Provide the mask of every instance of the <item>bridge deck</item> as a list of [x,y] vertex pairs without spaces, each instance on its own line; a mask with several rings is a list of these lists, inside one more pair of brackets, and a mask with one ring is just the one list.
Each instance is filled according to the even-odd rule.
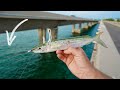
[[36,11],[0,11],[0,33],[5,33],[5,30],[7,30],[11,32],[16,25],[21,21],[24,19],[29,19],[29,20],[20,26],[17,30],[18,31],[28,30],[42,28],[55,28],[55,27],[64,25],[77,24],[87,22],[96,22],[98,21],[82,18],[78,17],[68,16],[58,14],[48,13],[50,12]]
[[69,16],[57,14],[49,13],[50,12],[36,11],[0,11],[0,18],[22,18],[22,19],[26,18],[31,19],[37,19],[52,20],[74,20],[81,21],[79,20],[84,21],[95,21],[93,20],[88,19],[77,17]]

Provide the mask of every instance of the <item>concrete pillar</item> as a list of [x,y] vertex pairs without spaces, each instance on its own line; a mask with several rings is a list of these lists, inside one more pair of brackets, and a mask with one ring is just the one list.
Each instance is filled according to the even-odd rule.
[[92,25],[93,27],[93,23],[92,21]]
[[51,28],[52,41],[55,41],[57,38],[58,32],[58,28]]
[[43,35],[42,39],[43,37],[45,41],[44,40],[44,44],[46,40],[46,29],[43,29]]
[[89,25],[89,21],[87,24],[87,28],[91,27]]
[[83,29],[84,25],[84,23],[81,23],[81,29]]
[[86,29],[84,30],[88,29],[88,23],[83,23],[85,24],[83,28],[84,29]]
[[73,24],[72,27],[72,31],[74,34],[75,30],[75,24]]
[[82,23],[79,23],[78,32],[81,33],[82,25]]
[[38,30],[39,43],[41,46],[43,43],[43,35],[46,41],[46,30],[42,28],[41,28],[39,29]]
[[90,22],[91,26],[92,28],[92,22]]
[[78,29],[81,30],[82,23],[79,23],[79,25]]
[[73,24],[72,29],[72,33],[75,34],[80,34],[81,27],[81,23],[80,22],[78,28],[75,27],[75,24]]
[[87,22],[87,30],[89,27],[89,22]]
[[89,27],[91,27],[92,26],[90,21],[89,23]]
[[88,22],[86,22],[86,26],[88,26]]
[[90,27],[90,22],[88,22],[88,27]]
[[89,22],[87,22],[87,26],[89,26]]

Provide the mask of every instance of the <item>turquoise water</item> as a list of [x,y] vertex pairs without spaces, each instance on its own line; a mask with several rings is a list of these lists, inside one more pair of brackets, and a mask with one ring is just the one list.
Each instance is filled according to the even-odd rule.
[[[17,37],[12,44],[11,48],[7,45],[6,34],[0,34],[0,79],[77,79],[69,70],[63,62],[58,59],[55,53],[56,52],[44,54],[40,54],[28,53],[27,51],[39,44],[38,35],[37,30],[28,30],[30,31],[25,31],[15,32],[15,34]],[[66,26],[59,27],[58,35],[58,39],[59,39],[67,38],[73,36],[71,32],[72,26],[70,25]],[[90,44],[83,47],[83,48],[89,59],[91,58],[92,53],[94,44],[92,43]],[[87,34],[91,36],[95,36],[96,30],[97,32],[98,25],[97,25],[93,27],[87,33],[83,33],[83,35]]]

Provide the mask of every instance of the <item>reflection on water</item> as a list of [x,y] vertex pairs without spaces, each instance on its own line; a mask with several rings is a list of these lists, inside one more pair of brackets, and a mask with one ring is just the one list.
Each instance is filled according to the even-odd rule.
[[[58,59],[55,53],[55,52],[44,54],[40,54],[28,53],[27,51],[34,47],[35,46],[39,43],[37,30],[29,30],[31,31],[26,31],[16,32],[15,34],[17,37],[13,43],[11,47],[8,47],[7,45],[6,34],[0,34],[0,78],[3,79],[5,78],[10,79],[26,78],[39,79],[52,79],[50,78],[57,79],[77,79],[68,69],[64,63]],[[59,27],[58,36],[57,38],[60,39],[71,37],[72,35],[71,31],[72,27],[70,24],[69,26]],[[91,43],[91,44],[84,46],[83,48],[89,59],[91,58],[91,56],[94,44]],[[88,34],[91,36],[95,36],[95,32],[97,31],[98,25],[97,25],[92,28],[91,29],[89,32],[83,34]]]

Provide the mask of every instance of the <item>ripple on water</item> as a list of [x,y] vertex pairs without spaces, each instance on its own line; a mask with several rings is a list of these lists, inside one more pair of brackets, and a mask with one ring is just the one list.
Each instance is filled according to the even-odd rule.
[[[15,79],[22,78],[43,79],[53,79],[51,78],[60,79],[77,79],[68,69],[64,63],[60,60],[57,57],[55,53],[56,52],[44,54],[40,54],[28,53],[27,51],[34,47],[36,45],[38,45],[38,35],[37,30],[29,30],[31,31],[17,32],[15,34],[17,37],[13,43],[11,47],[8,47],[7,45],[6,38],[6,34],[0,34],[0,79],[8,79],[6,78]],[[72,36],[71,32],[72,26],[68,25],[70,26],[60,27],[59,28],[58,35],[58,39],[68,38],[68,37]],[[91,56],[94,44],[90,44],[83,47],[83,48],[88,57],[91,58]],[[96,26],[92,28],[93,29],[88,32],[83,34],[88,34],[92,36],[94,36],[96,31],[97,31],[98,25],[96,25]]]

